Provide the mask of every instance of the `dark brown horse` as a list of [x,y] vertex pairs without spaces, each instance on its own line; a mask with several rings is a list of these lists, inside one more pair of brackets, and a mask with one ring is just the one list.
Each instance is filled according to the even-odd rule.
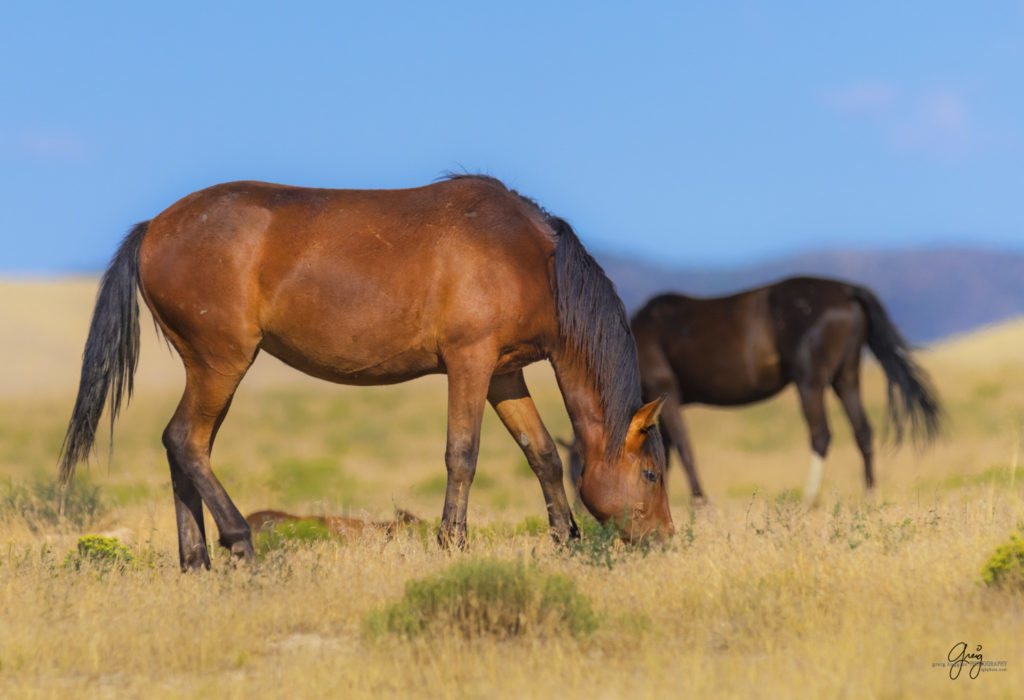
[[631,324],[638,347],[644,395],[668,395],[660,424],[667,451],[672,443],[678,450],[695,500],[704,498],[680,408],[686,404],[699,403],[716,406],[740,406],[771,397],[792,382],[796,385],[803,413],[810,430],[812,461],[804,496],[814,501],[820,488],[822,463],[831,442],[823,395],[830,385],[840,400],[852,426],[863,461],[867,489],[873,488],[872,431],[861,402],[859,370],[863,345],[867,344],[884,369],[888,381],[889,419],[898,443],[909,419],[915,435],[931,440],[939,429],[940,407],[925,372],[911,359],[909,347],[874,294],[864,287],[828,279],[795,278],[723,298],[694,298],[670,293],[652,299],[635,314]]
[[185,392],[163,436],[171,471],[182,569],[209,566],[202,507],[205,502],[218,526],[220,544],[241,560],[252,557],[251,529],[210,468],[210,451],[238,384],[261,349],[308,374],[338,383],[368,385],[397,383],[431,373],[448,374],[447,488],[438,539],[443,547],[465,545],[468,492],[476,469],[482,413],[488,400],[524,452],[540,482],[555,538],[578,536],[563,487],[561,460],[524,383],[522,367],[543,358],[551,361],[588,469],[583,486],[583,502],[600,521],[614,520],[626,537],[673,531],[663,484],[664,451],[654,426],[661,401],[642,405],[636,352],[625,311],[612,285],[567,224],[490,177],[458,176],[425,187],[403,190],[327,190],[248,182],[222,184],[189,195],[128,233],[103,277],[85,349],[79,391],[63,448],[59,473],[66,484],[77,462],[88,456],[108,394],[112,421],[130,390],[138,356],[138,289],[162,332],[182,357],[186,374]]

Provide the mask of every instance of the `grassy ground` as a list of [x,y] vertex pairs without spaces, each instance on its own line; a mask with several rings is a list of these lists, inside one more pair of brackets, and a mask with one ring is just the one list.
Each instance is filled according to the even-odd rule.
[[[486,417],[480,463],[470,502],[470,552],[443,555],[423,531],[410,530],[389,543],[380,538],[286,544],[267,553],[255,567],[233,570],[219,552],[208,575],[178,573],[173,507],[159,435],[181,392],[181,369],[146,326],[137,396],[115,429],[115,450],[81,471],[65,518],[54,514],[53,466],[71,407],[95,282],[1,283],[0,414],[0,697],[235,697],[522,696],[895,697],[1013,697],[1024,684],[1024,592],[988,589],[979,582],[988,555],[1024,523],[1024,476],[1017,466],[1024,412],[1024,323],[1009,324],[942,345],[921,355],[949,409],[946,436],[929,451],[878,449],[878,494],[865,500],[858,456],[835,401],[822,506],[806,509],[795,497],[809,462],[806,433],[792,392],[745,410],[687,410],[710,506],[691,512],[679,468],[674,464],[669,488],[678,535],[664,550],[624,551],[593,536],[573,550],[555,549],[535,525],[544,512],[540,489],[517,448],[491,413]],[[315,382],[263,357],[242,386],[214,451],[214,468],[243,512],[266,508],[387,518],[396,505],[434,521],[443,503],[444,380],[432,377],[396,387],[350,388]],[[369,613],[400,600],[407,582],[481,556],[522,562],[571,578],[590,600],[600,626],[583,637],[541,630],[510,639],[437,633],[424,638],[364,637],[360,627]],[[138,559],[123,571],[90,563],[64,566],[79,535],[116,534]],[[948,668],[936,667],[959,641],[983,646],[984,661],[1006,661],[1005,670],[950,680]],[[552,432],[567,437],[569,426],[549,369],[537,366],[527,376]],[[864,379],[870,413],[880,428],[884,391],[876,366],[869,362]]]

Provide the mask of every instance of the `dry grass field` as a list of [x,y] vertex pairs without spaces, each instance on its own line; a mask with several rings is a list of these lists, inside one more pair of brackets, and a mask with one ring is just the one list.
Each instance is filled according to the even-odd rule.
[[[576,548],[557,549],[536,526],[544,511],[540,489],[521,454],[491,412],[486,415],[480,462],[470,499],[470,551],[446,555],[420,530],[346,541],[285,542],[269,549],[254,566],[232,569],[220,551],[205,575],[182,575],[178,568],[173,508],[160,435],[181,391],[181,367],[145,321],[136,397],[116,426],[113,452],[109,454],[105,426],[93,464],[80,469],[66,518],[53,513],[55,461],[72,403],[96,282],[85,280],[0,282],[0,658],[0,697],[267,697],[712,697],[795,698],[1020,697],[1024,682],[1024,591],[987,588],[979,571],[994,549],[1024,524],[1024,473],[1018,466],[1024,427],[1024,321],[988,329],[921,352],[948,411],[945,436],[929,450],[877,448],[878,493],[865,499],[859,458],[836,401],[831,401],[833,435],[821,506],[808,509],[798,499],[810,456],[794,393],[742,410],[691,409],[687,414],[710,505],[692,512],[677,462],[670,472],[670,494],[678,535],[666,546],[634,550],[607,546],[594,534]],[[352,388],[312,381],[264,356],[242,384],[214,451],[214,468],[243,513],[265,508],[387,519],[397,506],[434,522],[444,501],[444,378],[427,378],[396,387]],[[480,557],[520,563],[573,580],[598,617],[597,630],[580,636],[528,624],[517,637],[467,636],[442,628],[426,636],[366,635],[366,615],[401,600],[407,582]],[[134,565],[118,567],[65,558],[85,534],[117,535],[135,557]],[[549,368],[538,365],[526,375],[551,432],[568,437],[568,422]],[[941,664],[958,641],[982,649],[986,670],[970,679],[968,666],[955,681]],[[885,387],[875,363],[867,362],[863,384],[876,432],[880,433]]]

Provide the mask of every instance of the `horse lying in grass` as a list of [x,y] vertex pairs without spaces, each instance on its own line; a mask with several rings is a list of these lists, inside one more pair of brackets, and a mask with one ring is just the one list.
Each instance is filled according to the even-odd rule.
[[812,458],[804,493],[806,500],[815,501],[821,484],[823,463],[831,439],[824,402],[825,390],[830,386],[838,397],[853,428],[856,443],[862,456],[866,488],[873,489],[872,431],[860,397],[860,368],[862,349],[866,344],[878,360],[888,381],[888,421],[899,444],[908,422],[914,437],[930,443],[940,428],[941,407],[926,372],[912,359],[909,346],[874,293],[865,287],[829,279],[800,277],[721,298],[695,298],[671,293],[650,299],[632,318],[631,327],[637,343],[644,396],[667,396],[659,422],[666,450],[675,445],[685,470],[694,499],[704,498],[687,432],[680,410],[686,404],[698,403],[715,406],[740,406],[772,397],[792,382],[796,386],[803,415],[809,428]]
[[312,521],[324,526],[331,534],[341,537],[359,537],[365,533],[374,532],[383,533],[387,539],[392,539],[401,529],[423,523],[422,519],[402,509],[396,509],[394,520],[377,522],[338,516],[326,516],[316,515],[308,516],[296,515],[274,510],[263,510],[254,512],[246,516],[246,520],[255,535],[281,525]]
[[611,283],[566,222],[489,177],[455,176],[424,187],[401,190],[328,190],[252,182],[222,184],[188,195],[149,221],[136,225],[123,241],[102,278],[83,357],[81,380],[59,463],[61,481],[67,485],[78,462],[88,457],[107,398],[112,424],[126,395],[130,398],[139,349],[138,291],[160,330],[182,358],[186,376],[184,394],[163,435],[170,468],[182,570],[209,568],[203,508],[207,506],[219,530],[219,543],[242,561],[253,557],[251,529],[212,470],[209,453],[238,386],[261,349],[309,375],[344,384],[389,385],[433,373],[448,374],[447,481],[438,539],[442,547],[465,547],[468,494],[476,468],[483,410],[488,401],[523,451],[541,485],[552,534],[558,540],[580,536],[565,494],[558,450],[538,414],[523,377],[522,367],[542,359],[551,361],[587,470],[580,487],[583,502],[600,522],[612,521],[626,539],[673,532],[663,480],[664,450],[655,424],[662,401],[642,402],[636,351],[625,310]]

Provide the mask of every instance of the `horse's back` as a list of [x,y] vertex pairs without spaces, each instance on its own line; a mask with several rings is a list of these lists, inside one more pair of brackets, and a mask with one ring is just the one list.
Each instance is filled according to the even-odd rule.
[[254,182],[226,183],[189,195],[152,220],[141,251],[141,278],[147,302],[172,334],[187,338],[219,337],[226,345],[247,346],[253,342],[288,363],[319,377],[351,383],[385,383],[443,370],[444,350],[492,337],[495,346],[512,348],[550,334],[556,326],[547,262],[556,244],[550,230],[515,193],[486,178],[460,178],[418,188],[401,190],[337,190],[302,188]]
[[634,316],[632,326],[642,360],[642,371],[646,376],[655,371],[658,357],[664,358],[662,372],[672,371],[683,403],[703,403],[711,405],[736,405],[771,396],[784,386],[774,334],[767,293],[763,288],[725,297],[697,298],[671,294],[654,298]]
[[842,361],[853,354],[859,355],[866,338],[866,316],[857,298],[855,285],[838,280],[810,277],[796,277],[784,280],[770,287],[770,302],[777,344],[789,367],[789,372],[795,374],[811,372],[822,375],[818,379],[824,381],[831,376]]

